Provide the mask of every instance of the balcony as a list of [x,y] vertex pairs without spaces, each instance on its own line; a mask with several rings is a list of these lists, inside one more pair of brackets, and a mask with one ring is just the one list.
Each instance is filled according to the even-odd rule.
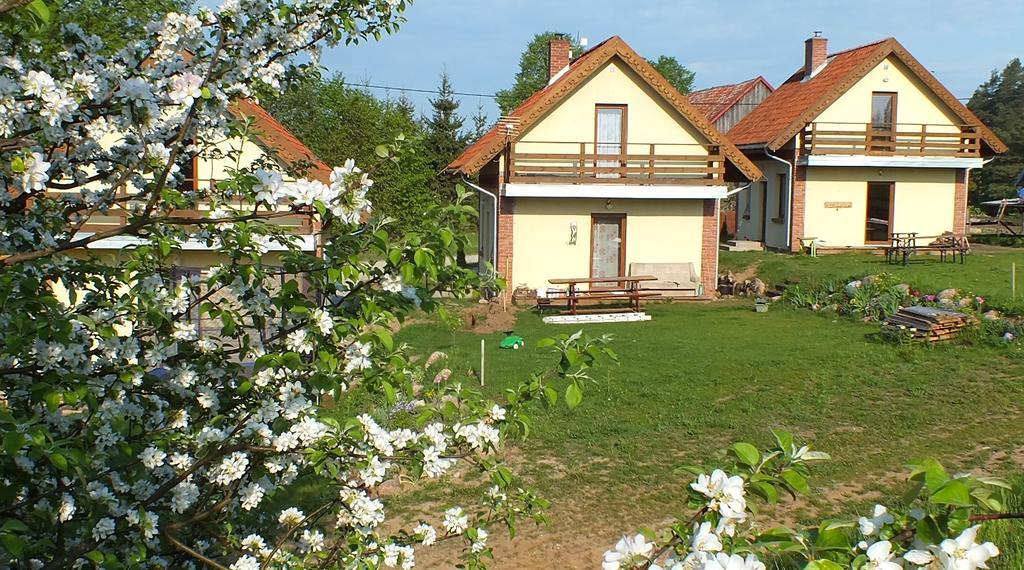
[[879,129],[868,123],[838,123],[816,122],[808,125],[803,132],[802,147],[804,155],[879,156],[892,157],[930,157],[951,159],[980,157],[980,136],[975,127],[967,125],[896,124],[893,129]]
[[575,185],[606,184],[611,185],[715,186],[724,185],[725,163],[719,147],[711,145],[655,143],[629,143],[625,145],[587,142],[548,142],[521,141],[510,144],[507,176],[509,183]]

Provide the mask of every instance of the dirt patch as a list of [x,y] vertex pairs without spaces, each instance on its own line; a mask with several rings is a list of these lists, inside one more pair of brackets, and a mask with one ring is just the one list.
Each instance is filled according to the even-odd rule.
[[747,280],[752,279],[758,275],[758,270],[762,260],[756,260],[752,264],[740,271],[733,272],[733,278],[735,283],[741,283]]
[[514,306],[503,307],[501,302],[496,299],[489,302],[475,305],[464,310],[461,314],[465,329],[478,334],[484,334],[514,330],[519,309]]

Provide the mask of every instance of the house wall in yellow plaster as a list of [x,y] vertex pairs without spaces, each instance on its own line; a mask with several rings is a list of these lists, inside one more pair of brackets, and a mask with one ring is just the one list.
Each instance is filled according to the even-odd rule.
[[[855,247],[864,245],[866,216],[867,186],[868,181],[895,182],[892,225],[894,232],[916,232],[922,236],[936,236],[953,229],[955,178],[956,171],[951,169],[899,168],[882,169],[870,168],[809,167],[807,176],[805,201],[806,205],[804,236],[823,239],[828,247]],[[825,208],[825,202],[850,204],[848,208]]]
[[[216,143],[216,152],[209,151],[199,157],[197,167],[197,176],[201,184],[208,184],[211,179],[215,181],[223,180],[230,177],[230,171],[239,168],[246,168],[260,160],[268,158],[268,153],[256,142],[238,137],[235,137]],[[294,177],[285,177],[285,180],[294,180]],[[218,155],[225,156],[218,159]],[[237,158],[233,155],[237,154]]]
[[851,87],[817,117],[812,121],[831,123],[852,123],[863,125],[871,122],[871,101],[873,92],[897,92],[896,119],[897,124],[921,125],[921,124],[952,127],[960,124],[959,118],[933,94],[931,89],[914,76],[898,58],[890,56],[869,72]]
[[[568,97],[556,106],[522,135],[516,146],[517,152],[561,153],[578,151],[579,142],[593,143],[595,139],[595,109],[598,104],[627,104],[627,140],[629,153],[646,154],[650,143],[681,145],[705,145],[707,139],[625,64],[615,57],[593,74]],[[661,154],[708,154],[702,146],[667,146],[656,150]],[[574,145],[553,145],[552,142],[577,143]],[[588,152],[593,152],[592,146],[588,146]]]
[[[702,231],[702,200],[615,200],[610,210],[603,199],[569,199],[517,198],[515,207],[512,286],[525,284],[532,288],[544,289],[551,286],[547,281],[552,278],[589,277],[591,252],[591,214],[626,214],[626,269],[630,263],[648,262],[693,263],[695,272],[699,274]],[[571,223],[577,226],[577,242],[569,244]]]

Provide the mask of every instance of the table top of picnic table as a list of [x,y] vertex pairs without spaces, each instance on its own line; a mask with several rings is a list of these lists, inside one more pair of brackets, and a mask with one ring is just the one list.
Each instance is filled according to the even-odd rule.
[[599,283],[633,281],[654,281],[659,278],[651,275],[638,275],[636,276],[618,276],[598,277],[576,278],[549,279],[549,283],[558,285],[559,284]]

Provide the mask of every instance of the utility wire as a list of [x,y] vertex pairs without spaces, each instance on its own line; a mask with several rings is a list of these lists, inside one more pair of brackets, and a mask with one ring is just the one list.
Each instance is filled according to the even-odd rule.
[[[350,86],[367,88],[388,90],[393,91],[438,94],[437,89],[430,89],[414,88],[390,86],[379,85],[364,83],[349,83]],[[452,91],[452,95],[472,97],[485,97],[495,99],[498,97],[494,94],[473,93]]]
[[[379,89],[391,91],[437,94],[437,89],[430,89],[390,86],[365,83],[349,83],[350,86],[374,89]],[[481,97],[497,99],[497,94],[477,93],[453,91],[452,95],[468,97]],[[990,101],[995,101],[1024,98],[1024,95],[1008,95],[1006,96],[997,96],[987,99]],[[958,97],[957,100],[965,102],[969,101],[973,97]],[[740,105],[755,106],[760,103],[744,103],[740,102],[735,105]]]

